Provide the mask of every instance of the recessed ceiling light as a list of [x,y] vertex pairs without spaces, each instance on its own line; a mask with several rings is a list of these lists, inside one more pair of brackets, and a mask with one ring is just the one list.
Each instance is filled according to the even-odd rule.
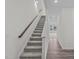
[[58,0],[54,0],[54,3],[58,3]]

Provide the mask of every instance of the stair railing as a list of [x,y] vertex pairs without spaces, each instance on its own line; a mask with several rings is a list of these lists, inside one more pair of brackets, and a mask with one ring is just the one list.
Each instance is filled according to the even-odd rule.
[[23,31],[18,37],[19,38],[21,38],[24,34],[34,21],[37,17],[38,15],[34,17],[34,18],[29,24]]

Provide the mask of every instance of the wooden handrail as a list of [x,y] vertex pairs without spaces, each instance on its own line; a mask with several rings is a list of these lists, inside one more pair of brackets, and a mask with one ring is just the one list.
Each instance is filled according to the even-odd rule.
[[34,21],[37,17],[39,15],[35,16],[34,18],[30,23],[24,30],[18,37],[19,38],[21,38],[24,34],[26,31]]

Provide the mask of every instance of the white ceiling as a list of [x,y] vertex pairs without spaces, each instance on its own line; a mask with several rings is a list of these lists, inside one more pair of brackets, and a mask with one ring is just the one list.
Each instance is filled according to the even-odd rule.
[[64,7],[68,8],[66,7],[70,8],[68,7],[74,7],[74,0],[58,0],[58,3],[54,3],[54,0],[45,0],[46,7],[59,7],[66,8]]
[[58,0],[58,3],[54,3],[54,0],[44,0],[46,8],[47,9],[49,13],[54,13],[52,14],[60,13],[61,10],[62,12],[62,8],[73,8],[74,6],[74,0]]

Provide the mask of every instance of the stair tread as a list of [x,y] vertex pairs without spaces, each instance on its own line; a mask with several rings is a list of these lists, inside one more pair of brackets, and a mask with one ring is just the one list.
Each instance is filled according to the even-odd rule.
[[41,30],[33,30],[36,31],[43,31]]
[[36,26],[36,29],[38,27],[39,28],[43,28],[43,26]]
[[36,28],[35,30],[41,30],[42,32],[43,29]]
[[35,28],[44,28],[42,27],[36,26],[38,27]]
[[38,26],[35,28],[44,28],[39,26]]
[[29,43],[42,43],[42,41],[29,41]]
[[31,38],[38,38],[39,39],[40,38],[41,40],[41,37],[36,37],[32,36]]
[[42,41],[42,38],[30,38],[31,41]]
[[33,34],[37,35],[35,34],[40,35],[41,35],[41,33],[33,33]]
[[34,30],[34,32],[38,31],[36,32],[42,32],[42,30]]
[[39,47],[39,49],[43,47],[41,46],[28,46],[24,48],[30,49],[28,48],[33,49],[38,49]]
[[42,37],[35,36],[30,37],[33,38],[40,38]]
[[41,36],[41,33],[33,33],[32,36]]
[[33,52],[29,53],[24,52],[20,55],[25,57],[32,56],[30,57],[40,56],[43,54],[41,53],[37,53]]

